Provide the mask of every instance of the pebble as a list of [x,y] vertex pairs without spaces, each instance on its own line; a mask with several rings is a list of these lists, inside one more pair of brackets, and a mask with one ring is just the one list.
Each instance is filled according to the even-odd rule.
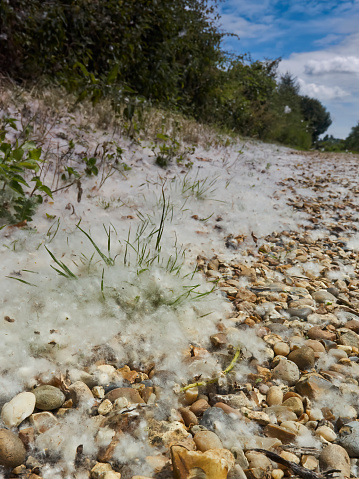
[[93,395],[90,389],[84,382],[80,381],[75,381],[77,382],[72,383],[69,389],[69,393],[71,398],[73,402],[73,407],[89,407],[93,405],[94,399]]
[[343,426],[339,432],[339,444],[346,450],[350,457],[359,458],[359,421],[353,421],[348,423]]
[[0,465],[7,467],[15,468],[25,462],[26,452],[25,448],[22,442],[16,434],[6,429],[0,429]]
[[279,387],[277,386],[273,386],[269,388],[266,398],[266,401],[269,407],[270,406],[278,405],[282,404],[283,400],[283,390]]
[[281,359],[276,367],[273,369],[272,374],[273,379],[278,379],[282,381],[290,386],[292,386],[296,384],[300,377],[300,373],[297,365],[293,362],[289,360],[285,359]]
[[324,439],[329,442],[332,442],[336,440],[337,436],[333,429],[327,426],[321,426],[317,428],[315,432],[315,435],[320,437]]
[[302,346],[302,347],[295,349],[288,355],[288,359],[296,364],[300,370],[304,371],[305,370],[310,370],[314,367],[315,361],[315,355],[313,349],[307,346]]
[[36,408],[41,410],[48,411],[56,409],[62,406],[65,401],[65,396],[60,389],[50,385],[43,385],[34,389],[33,392],[36,398]]
[[106,415],[110,413],[114,407],[111,401],[107,399],[104,399],[98,408],[98,414],[102,415]]
[[332,294],[325,290],[319,290],[311,294],[313,298],[317,303],[335,303],[337,302],[337,298]]
[[32,414],[35,408],[36,398],[34,394],[30,392],[22,392],[17,395],[8,402],[3,405],[1,412],[1,418],[5,425],[9,427],[17,427],[21,422]]
[[293,411],[298,417],[302,415],[304,411],[304,409],[302,401],[297,397],[291,397],[287,399],[281,404],[286,407],[287,407]]
[[219,438],[214,432],[210,431],[200,431],[195,434],[193,438],[196,445],[197,449],[203,452],[204,452],[210,449],[219,449],[223,448],[222,442]]
[[290,352],[290,348],[288,344],[280,341],[276,343],[275,343],[273,347],[273,349],[276,355],[287,356]]
[[319,456],[319,464],[321,471],[325,471],[331,469],[338,469],[342,472],[345,477],[350,477],[350,460],[349,456],[347,452],[344,448],[339,445],[335,444],[330,444],[323,448],[323,449]]
[[199,416],[203,414],[210,406],[206,400],[204,399],[200,399],[196,401],[190,406],[190,410],[197,416]]

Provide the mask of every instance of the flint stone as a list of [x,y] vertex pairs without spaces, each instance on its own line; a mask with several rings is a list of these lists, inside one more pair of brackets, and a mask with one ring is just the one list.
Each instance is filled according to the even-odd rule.
[[302,396],[306,396],[310,399],[316,400],[320,398],[322,395],[335,388],[332,383],[321,377],[316,375],[305,375],[299,380],[295,386],[296,392]]
[[290,386],[294,385],[299,380],[300,374],[298,367],[295,363],[287,359],[283,359],[279,361],[277,366],[273,369],[272,374],[273,379],[279,379],[286,383]]
[[290,430],[283,427],[272,424],[268,424],[264,429],[264,434],[269,437],[279,439],[282,443],[286,444],[290,443],[294,441],[297,435],[297,434]]
[[293,350],[288,356],[288,360],[293,361],[297,365],[300,370],[309,370],[313,368],[315,363],[315,354],[312,348],[308,346],[303,346]]
[[340,430],[339,443],[347,452],[350,457],[355,458],[359,458],[359,421],[353,421],[348,423]]
[[43,385],[34,389],[33,392],[36,398],[36,408],[42,410],[47,411],[56,409],[62,406],[65,401],[65,396],[60,389],[50,385]]
[[320,290],[313,293],[312,294],[313,299],[318,303],[336,303],[337,299],[336,297],[327,291],[325,290]]
[[35,408],[36,398],[34,394],[30,392],[22,392],[14,397],[7,403],[5,403],[1,411],[1,418],[5,425],[9,427],[17,427],[21,422],[32,414]]
[[26,456],[26,451],[24,446],[22,442],[17,435],[10,431],[6,429],[0,429],[0,464],[1,466],[14,468],[24,463]]
[[319,463],[321,471],[325,471],[331,469],[340,469],[344,476],[350,477],[350,472],[351,468],[349,455],[345,449],[339,445],[335,444],[328,444],[322,451],[319,457]]
[[189,451],[185,448],[180,446],[171,446],[171,456],[173,468],[173,474],[175,479],[182,479],[192,477],[196,477],[196,473],[202,473],[206,479],[227,479],[228,472],[234,465],[234,458],[231,452],[225,449],[212,449],[203,453],[198,451]]

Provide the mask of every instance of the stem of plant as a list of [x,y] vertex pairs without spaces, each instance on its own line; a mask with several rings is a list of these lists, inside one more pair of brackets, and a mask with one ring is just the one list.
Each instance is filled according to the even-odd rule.
[[218,377],[213,379],[202,381],[190,384],[180,389],[180,392],[183,392],[194,387],[205,386],[209,384],[213,384],[217,382],[222,376],[228,374],[233,368],[239,357],[240,353],[240,348],[237,348],[234,356],[231,362],[227,368],[223,371],[222,370],[221,376]]

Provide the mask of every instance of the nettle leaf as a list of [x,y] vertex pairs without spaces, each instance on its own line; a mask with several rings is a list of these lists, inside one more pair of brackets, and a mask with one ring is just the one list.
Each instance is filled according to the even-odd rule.
[[42,185],[38,187],[38,190],[43,192],[47,194],[49,197],[53,198],[52,193],[50,189],[50,188],[45,185]]

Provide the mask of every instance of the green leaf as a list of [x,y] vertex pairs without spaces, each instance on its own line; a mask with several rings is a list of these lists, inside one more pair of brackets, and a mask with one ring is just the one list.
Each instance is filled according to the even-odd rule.
[[40,158],[42,150],[41,148],[35,148],[37,149],[29,150],[29,158],[36,161],[40,161]]
[[119,67],[119,63],[117,63],[110,71],[108,74],[107,79],[107,83],[110,84],[114,82],[117,79]]
[[25,194],[21,186],[18,181],[12,180],[9,183],[9,187],[22,196]]
[[27,169],[33,170],[36,172],[40,170],[38,163],[34,160],[28,160],[26,161],[25,161],[18,163],[18,166],[20,166]]
[[12,149],[12,156],[16,161],[20,161],[24,153],[24,150],[22,148]]

